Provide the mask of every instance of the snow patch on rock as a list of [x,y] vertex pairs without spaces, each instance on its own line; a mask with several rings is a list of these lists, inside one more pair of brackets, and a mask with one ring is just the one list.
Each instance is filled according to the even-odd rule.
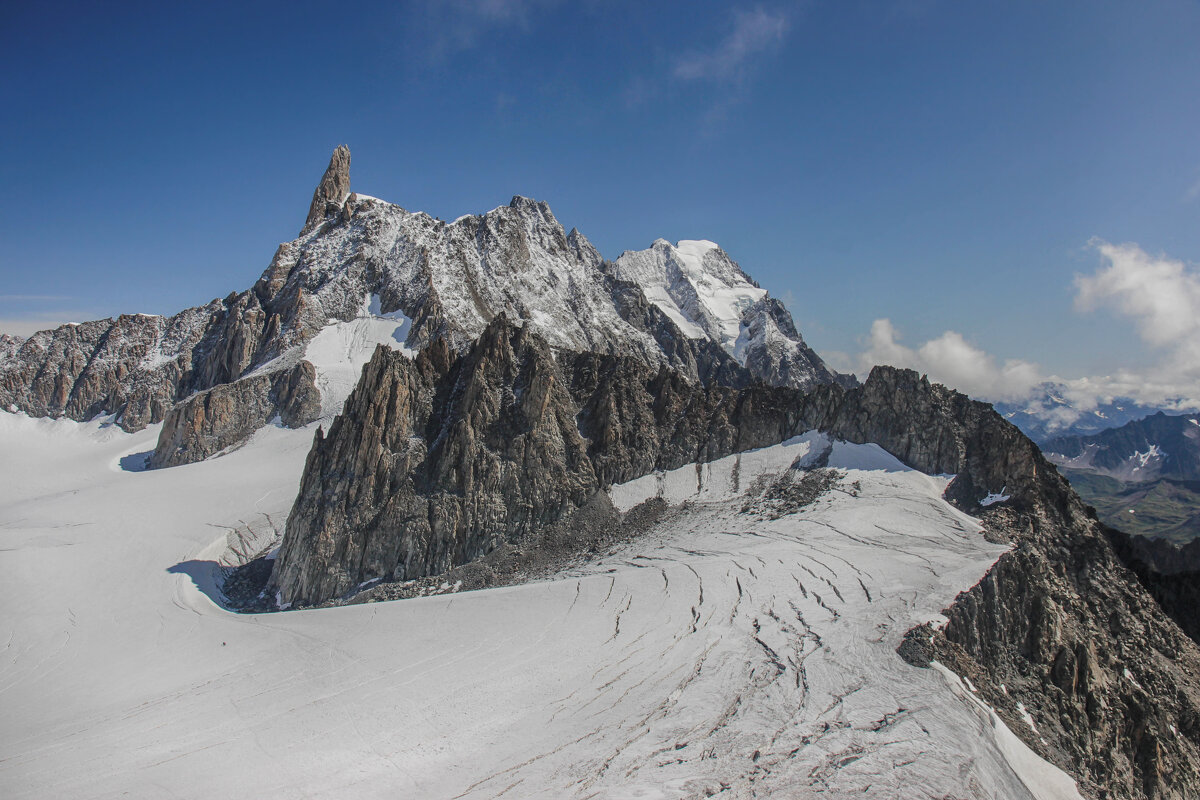
[[322,397],[322,417],[331,417],[341,412],[346,399],[357,383],[363,368],[380,345],[399,351],[411,358],[416,354],[405,344],[411,327],[411,320],[399,311],[382,313],[379,295],[369,295],[364,300],[358,316],[348,322],[336,321],[325,326],[307,345],[304,356],[317,369],[317,385]]

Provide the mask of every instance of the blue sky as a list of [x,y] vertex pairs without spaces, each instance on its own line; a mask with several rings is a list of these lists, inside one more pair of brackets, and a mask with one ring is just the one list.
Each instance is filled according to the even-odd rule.
[[712,238],[791,309],[810,344],[844,369],[886,356],[983,395],[1044,377],[1120,376],[1125,383],[1200,381],[1200,358],[1187,343],[1200,325],[1200,223],[1200,5],[1195,2],[943,2],[657,3],[532,0],[454,0],[400,4],[123,4],[10,4],[0,15],[0,141],[6,155],[0,168],[0,330],[135,311],[169,313],[252,285],[279,242],[295,237],[333,145],[350,144],[354,189],[445,218],[491,209],[519,193],[549,202],[564,225],[579,227],[609,258],[661,238]]

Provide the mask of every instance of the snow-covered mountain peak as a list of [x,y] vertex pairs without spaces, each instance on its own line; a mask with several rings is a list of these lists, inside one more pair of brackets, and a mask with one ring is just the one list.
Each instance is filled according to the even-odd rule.
[[305,224],[297,238],[281,244],[260,279],[250,289],[164,319],[120,318],[39,334],[26,341],[0,339],[0,407],[12,406],[36,414],[88,419],[99,414],[117,414],[121,425],[132,431],[161,420],[176,403],[245,377],[294,369],[310,343],[329,325],[350,323],[360,333],[363,304],[378,295],[380,315],[398,311],[410,322],[403,342],[394,342],[394,326],[381,325],[388,347],[398,343],[416,351],[442,337],[455,350],[469,346],[497,314],[530,326],[556,349],[633,357],[655,366],[670,366],[693,380],[743,384],[749,379],[804,388],[838,379],[800,339],[785,309],[754,284],[720,248],[708,241],[657,242],[650,250],[624,256],[612,266],[578,230],[565,231],[546,202],[518,195],[505,205],[448,222],[351,189],[349,148],[336,149],[313,196]]
[[681,240],[675,245],[660,237],[648,250],[624,252],[612,266],[615,277],[636,283],[643,288],[648,298],[672,318],[685,334],[693,338],[710,337],[732,354],[749,322],[743,318],[768,293],[755,285],[716,243],[704,240]]
[[310,331],[332,320],[352,320],[366,297],[377,293],[385,309],[401,311],[414,320],[410,345],[418,348],[443,335],[457,347],[474,340],[497,313],[530,323],[557,348],[636,355],[655,362],[664,360],[654,339],[622,318],[607,287],[600,254],[577,230],[568,235],[546,203],[521,196],[482,214],[463,216],[447,222],[382,201],[356,202],[352,193],[342,210],[308,235],[284,245],[260,286],[285,281],[277,296],[303,290]]
[[838,379],[803,342],[788,311],[755,282],[716,243],[705,240],[682,240],[674,244],[660,237],[646,250],[625,252],[607,268],[615,278],[639,285],[648,300],[665,313],[688,338],[713,340],[754,375],[772,384],[805,387]]
[[[707,349],[711,341],[757,378],[773,384],[805,387],[838,379],[802,341],[786,309],[749,278],[718,244],[707,240],[655,241],[648,250],[625,253],[611,265],[576,228],[567,233],[546,202],[516,194],[507,205],[447,222],[380,201],[361,200],[352,192],[341,206],[330,205],[323,224],[281,250],[288,253],[287,282],[303,281],[313,321],[350,320],[367,294],[380,294],[387,309],[400,310],[414,320],[409,346],[418,348],[443,335],[459,348],[474,340],[497,313],[531,325],[555,347],[582,352],[633,355],[653,363],[668,363],[698,377],[697,356],[682,354],[677,343],[690,340],[683,350]],[[284,275],[282,265],[267,270],[277,284]],[[646,315],[647,305],[663,313]]]

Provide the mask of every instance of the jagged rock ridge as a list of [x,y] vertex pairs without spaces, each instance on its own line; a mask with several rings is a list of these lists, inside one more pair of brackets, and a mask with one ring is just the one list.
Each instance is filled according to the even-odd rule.
[[495,318],[475,345],[460,356],[440,340],[412,359],[380,347],[327,435],[317,434],[276,564],[274,580],[285,603],[313,604],[340,595],[371,579],[399,580],[435,574],[476,559],[500,545],[552,523],[586,504],[602,487],[659,469],[674,467],[780,441],[796,420],[786,407],[795,390],[755,385],[742,390],[693,384],[677,372],[629,357],[555,352],[530,326],[516,327],[502,315]]
[[[759,309],[745,313],[748,346],[738,349],[717,335],[685,335],[659,305],[647,300],[642,287],[621,278],[579,231],[565,232],[546,204],[520,197],[494,211],[446,222],[349,190],[349,149],[338,147],[314,195],[301,237],[281,245],[254,288],[168,318],[135,315],[42,332],[21,343],[6,340],[0,353],[0,404],[40,416],[65,416],[80,420],[111,413],[127,431],[163,420],[174,404],[183,401],[173,431],[210,430],[207,443],[164,441],[155,463],[177,463],[181,453],[201,454],[235,444],[248,433],[230,403],[225,419],[194,420],[207,400],[197,394],[262,370],[281,372],[293,368],[314,336],[328,324],[355,320],[374,296],[384,314],[400,313],[411,320],[405,343],[415,351],[442,337],[457,351],[469,347],[494,317],[502,313],[538,331],[554,349],[631,356],[653,366],[668,364],[691,379],[741,386],[755,379],[783,385],[809,386],[825,380],[853,380],[830,372],[799,338],[786,311],[757,288]],[[704,269],[732,269],[743,283],[746,276],[723,255],[703,260]],[[251,401],[257,410],[273,403],[272,395],[259,393]],[[243,390],[225,395],[251,400]]]
[[[983,517],[988,532],[1014,542],[982,580],[944,612],[950,621],[941,632],[923,631],[916,639],[933,635],[935,656],[972,681],[981,695],[1038,754],[1075,775],[1087,793],[1104,798],[1191,798],[1200,793],[1200,652],[1118,558],[1098,521],[1037,447],[987,406],[903,371],[876,369],[862,388],[846,392],[832,386],[813,391],[806,416],[819,427],[856,442],[873,441],[924,472],[957,472],[946,496]],[[990,496],[1003,492],[1009,499],[983,510],[973,503],[985,490]]]
[[990,534],[1014,543],[982,581],[948,608],[946,630],[917,635],[921,647],[966,676],[1036,752],[1077,776],[1094,796],[1117,798],[1193,797],[1200,787],[1200,651],[1166,615],[1118,558],[1098,522],[1032,442],[990,408],[907,371],[877,367],[863,386],[851,389],[827,383],[806,394],[789,388],[708,389],[629,359],[590,355],[555,362],[535,334],[497,322],[467,355],[457,358],[438,345],[412,362],[380,349],[329,436],[317,436],[273,575],[285,601],[307,603],[328,599],[376,578],[413,578],[470,561],[498,543],[568,515],[610,483],[775,442],[813,428],[856,443],[877,443],[909,465],[930,473],[956,473],[946,497],[983,518]]

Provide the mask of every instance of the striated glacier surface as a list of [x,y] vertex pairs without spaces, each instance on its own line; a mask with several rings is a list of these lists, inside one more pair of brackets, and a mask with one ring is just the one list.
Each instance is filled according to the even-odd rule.
[[[620,508],[660,495],[677,506],[644,537],[550,581],[400,602],[249,616],[223,610],[219,576],[248,549],[270,545],[299,478],[310,434],[268,426],[226,458],[164,470],[131,472],[121,466],[153,445],[156,434],[0,413],[7,454],[0,467],[6,491],[0,510],[5,552],[0,568],[4,639],[0,782],[6,798],[144,796],[565,798],[850,797],[1078,798],[1070,779],[1032,754],[966,685],[945,671],[917,669],[894,655],[906,629],[929,620],[986,572],[1005,548],[986,541],[977,522],[941,499],[947,480],[912,471],[873,445],[836,444],[818,435],[613,487]],[[764,516],[748,505],[770,497],[770,485],[821,452],[838,475],[835,487],[796,513]]]

